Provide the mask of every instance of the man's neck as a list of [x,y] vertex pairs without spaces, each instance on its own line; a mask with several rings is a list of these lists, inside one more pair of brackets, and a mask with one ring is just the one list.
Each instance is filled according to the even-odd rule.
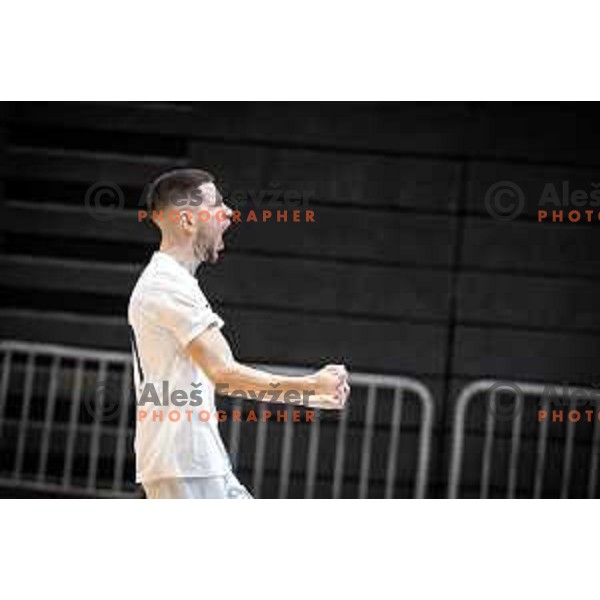
[[184,247],[186,248],[170,245],[163,241],[159,247],[160,252],[164,253],[172,257],[192,275],[196,275],[195,274],[202,261],[196,258],[192,248]]

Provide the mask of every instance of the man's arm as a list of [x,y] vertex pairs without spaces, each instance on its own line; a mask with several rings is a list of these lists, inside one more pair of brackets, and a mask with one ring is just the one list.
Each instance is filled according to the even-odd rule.
[[297,377],[276,375],[240,364],[235,358],[227,341],[217,326],[211,326],[191,341],[187,349],[193,360],[201,367],[213,384],[228,393],[239,390],[258,398],[266,399],[263,392],[276,390],[284,392],[296,391],[304,398],[309,397],[308,405],[314,408],[341,409],[346,402],[349,392],[348,376],[344,365],[329,365],[311,375]]

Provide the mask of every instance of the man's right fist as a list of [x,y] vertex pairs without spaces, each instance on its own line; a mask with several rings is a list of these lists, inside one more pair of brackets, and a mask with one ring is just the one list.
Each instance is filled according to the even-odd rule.
[[338,409],[343,408],[347,400],[349,394],[350,388],[348,381],[348,374],[344,365],[327,365],[315,374],[316,387],[315,392],[317,397],[322,397],[327,398],[327,402],[318,402],[323,408]]

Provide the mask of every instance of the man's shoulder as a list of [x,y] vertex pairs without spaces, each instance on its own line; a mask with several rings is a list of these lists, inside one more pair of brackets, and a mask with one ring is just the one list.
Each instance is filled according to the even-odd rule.
[[196,279],[185,272],[175,269],[171,269],[157,261],[151,261],[141,273],[134,287],[129,299],[129,314],[133,310],[151,307],[155,310],[157,303],[161,304],[170,300],[180,300],[185,303],[202,304],[206,303],[206,299]]
[[173,269],[166,263],[152,259],[144,269],[140,275],[134,288],[134,292],[155,293],[163,293],[171,291],[178,291],[195,293],[198,288],[197,281],[190,275],[179,269]]

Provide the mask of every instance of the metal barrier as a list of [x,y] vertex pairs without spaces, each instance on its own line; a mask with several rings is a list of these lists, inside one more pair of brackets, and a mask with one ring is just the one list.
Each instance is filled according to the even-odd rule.
[[[126,462],[132,444],[133,404],[124,406],[113,419],[105,422],[99,411],[87,412],[83,405],[95,399],[100,386],[111,378],[119,386],[120,397],[130,399],[131,361],[127,354],[22,342],[1,342],[2,368],[0,387],[0,485],[68,495],[99,497],[131,497],[136,495],[136,487],[132,478],[124,477]],[[108,455],[110,465],[104,464]]]
[[[492,476],[496,474],[499,461],[493,458],[495,435],[499,420],[510,426],[510,446],[508,454],[505,491],[507,498],[514,498],[516,494],[522,461],[520,457],[520,448],[526,438],[522,434],[524,413],[535,406],[533,402],[527,400],[528,396],[539,400],[538,409],[549,415],[536,423],[536,435],[529,436],[528,441],[535,446],[535,451],[527,454],[535,458],[533,468],[524,469],[522,475],[533,474],[527,478],[533,493],[525,497],[541,498],[544,490],[544,479],[549,441],[553,442],[556,450],[551,457],[560,459],[560,498],[568,498],[572,476],[576,425],[578,421],[571,420],[569,416],[578,400],[600,400],[600,390],[562,385],[480,380],[466,386],[458,397],[455,411],[452,441],[452,452],[448,490],[448,498],[457,498],[460,490],[463,462],[465,455],[466,420],[467,410],[475,397],[480,396],[488,402],[483,443],[479,484],[479,497],[488,498]],[[582,445],[586,454],[585,466],[579,465],[575,471],[585,468],[587,483],[587,494],[589,498],[595,498],[600,436],[599,418],[597,414],[588,430],[590,439],[585,441]],[[554,422],[554,413],[549,419],[551,406],[548,390],[554,395],[567,399],[567,407],[561,411],[569,413],[566,420],[563,413],[557,422],[561,429],[550,438],[549,429]],[[496,394],[511,387],[515,393],[515,401],[523,404],[502,417],[498,407]]]
[[[356,484],[350,497],[367,498],[369,494],[373,444],[378,427],[376,421],[376,409],[379,401],[378,394],[381,390],[391,391],[391,414],[388,422],[389,441],[385,449],[387,456],[381,496],[391,498],[395,496],[394,492],[398,468],[397,463],[406,393],[417,399],[421,409],[416,450],[417,458],[414,465],[414,482],[412,496],[416,498],[425,498],[428,478],[434,402],[430,391],[419,382],[410,378],[359,373],[350,373],[353,396],[361,387],[366,393],[364,420],[357,421],[361,434],[358,477],[348,477]],[[348,433],[352,417],[352,406],[356,400],[354,396],[347,409],[331,418],[327,411],[315,411],[315,422],[310,424],[310,433],[308,442],[306,468],[301,474],[304,498],[323,497],[339,498],[343,496],[344,480],[348,478],[344,470],[347,453]],[[286,498],[292,473],[291,463],[294,428],[289,420],[283,426],[283,439],[280,465],[278,471],[278,498]],[[263,477],[267,428],[275,424],[259,421],[254,459],[252,487],[255,495],[259,496]],[[318,469],[320,462],[319,447],[322,437],[322,420],[327,420],[335,450],[332,459],[332,469],[319,476]],[[291,367],[268,367],[270,371],[299,375],[308,371]],[[235,456],[238,448],[237,442],[238,430],[233,428],[229,445],[231,453]],[[315,494],[317,478],[323,482],[325,490],[320,494]]]
[[[135,425],[135,408],[131,379],[131,358],[130,354],[22,342],[0,341],[2,364],[0,388],[0,485],[68,495],[99,497],[135,497],[141,494],[134,482],[133,432]],[[408,378],[356,373],[351,373],[353,391],[349,409],[333,415],[316,410],[314,422],[302,428],[290,418],[281,424],[260,419],[249,424],[229,419],[222,430],[235,464],[250,460],[250,464],[238,465],[243,479],[250,478],[253,493],[260,498],[267,476],[276,483],[276,490],[271,486],[271,497],[368,497],[371,489],[378,485],[377,496],[394,497],[399,486],[401,490],[411,489],[410,496],[425,498],[427,486],[434,404],[430,391],[419,382]],[[102,401],[115,390],[121,405],[110,416],[96,409],[89,411],[90,402]],[[253,403],[238,398],[219,402],[219,408],[233,410],[252,409]],[[380,439],[384,441],[387,460],[381,474],[373,473],[384,464],[371,459],[375,450],[382,450]],[[403,418],[408,404],[417,406],[418,419],[411,413],[412,422]],[[319,446],[333,450],[329,468],[322,472],[326,460]],[[262,366],[273,372],[302,373],[300,369]],[[277,453],[267,451],[271,443],[281,437]],[[353,421],[352,410],[364,409],[366,415]],[[400,451],[402,437],[407,438],[410,451]],[[349,443],[350,433],[360,436],[360,442]],[[266,410],[265,403],[254,403],[257,412]],[[411,451],[416,455],[413,463],[406,462]],[[250,442],[254,442],[252,450],[243,450]],[[349,485],[353,488],[350,494],[343,487]],[[302,458],[299,468],[292,463]],[[328,435],[333,443],[323,443]],[[384,408],[390,414],[380,414]]]

